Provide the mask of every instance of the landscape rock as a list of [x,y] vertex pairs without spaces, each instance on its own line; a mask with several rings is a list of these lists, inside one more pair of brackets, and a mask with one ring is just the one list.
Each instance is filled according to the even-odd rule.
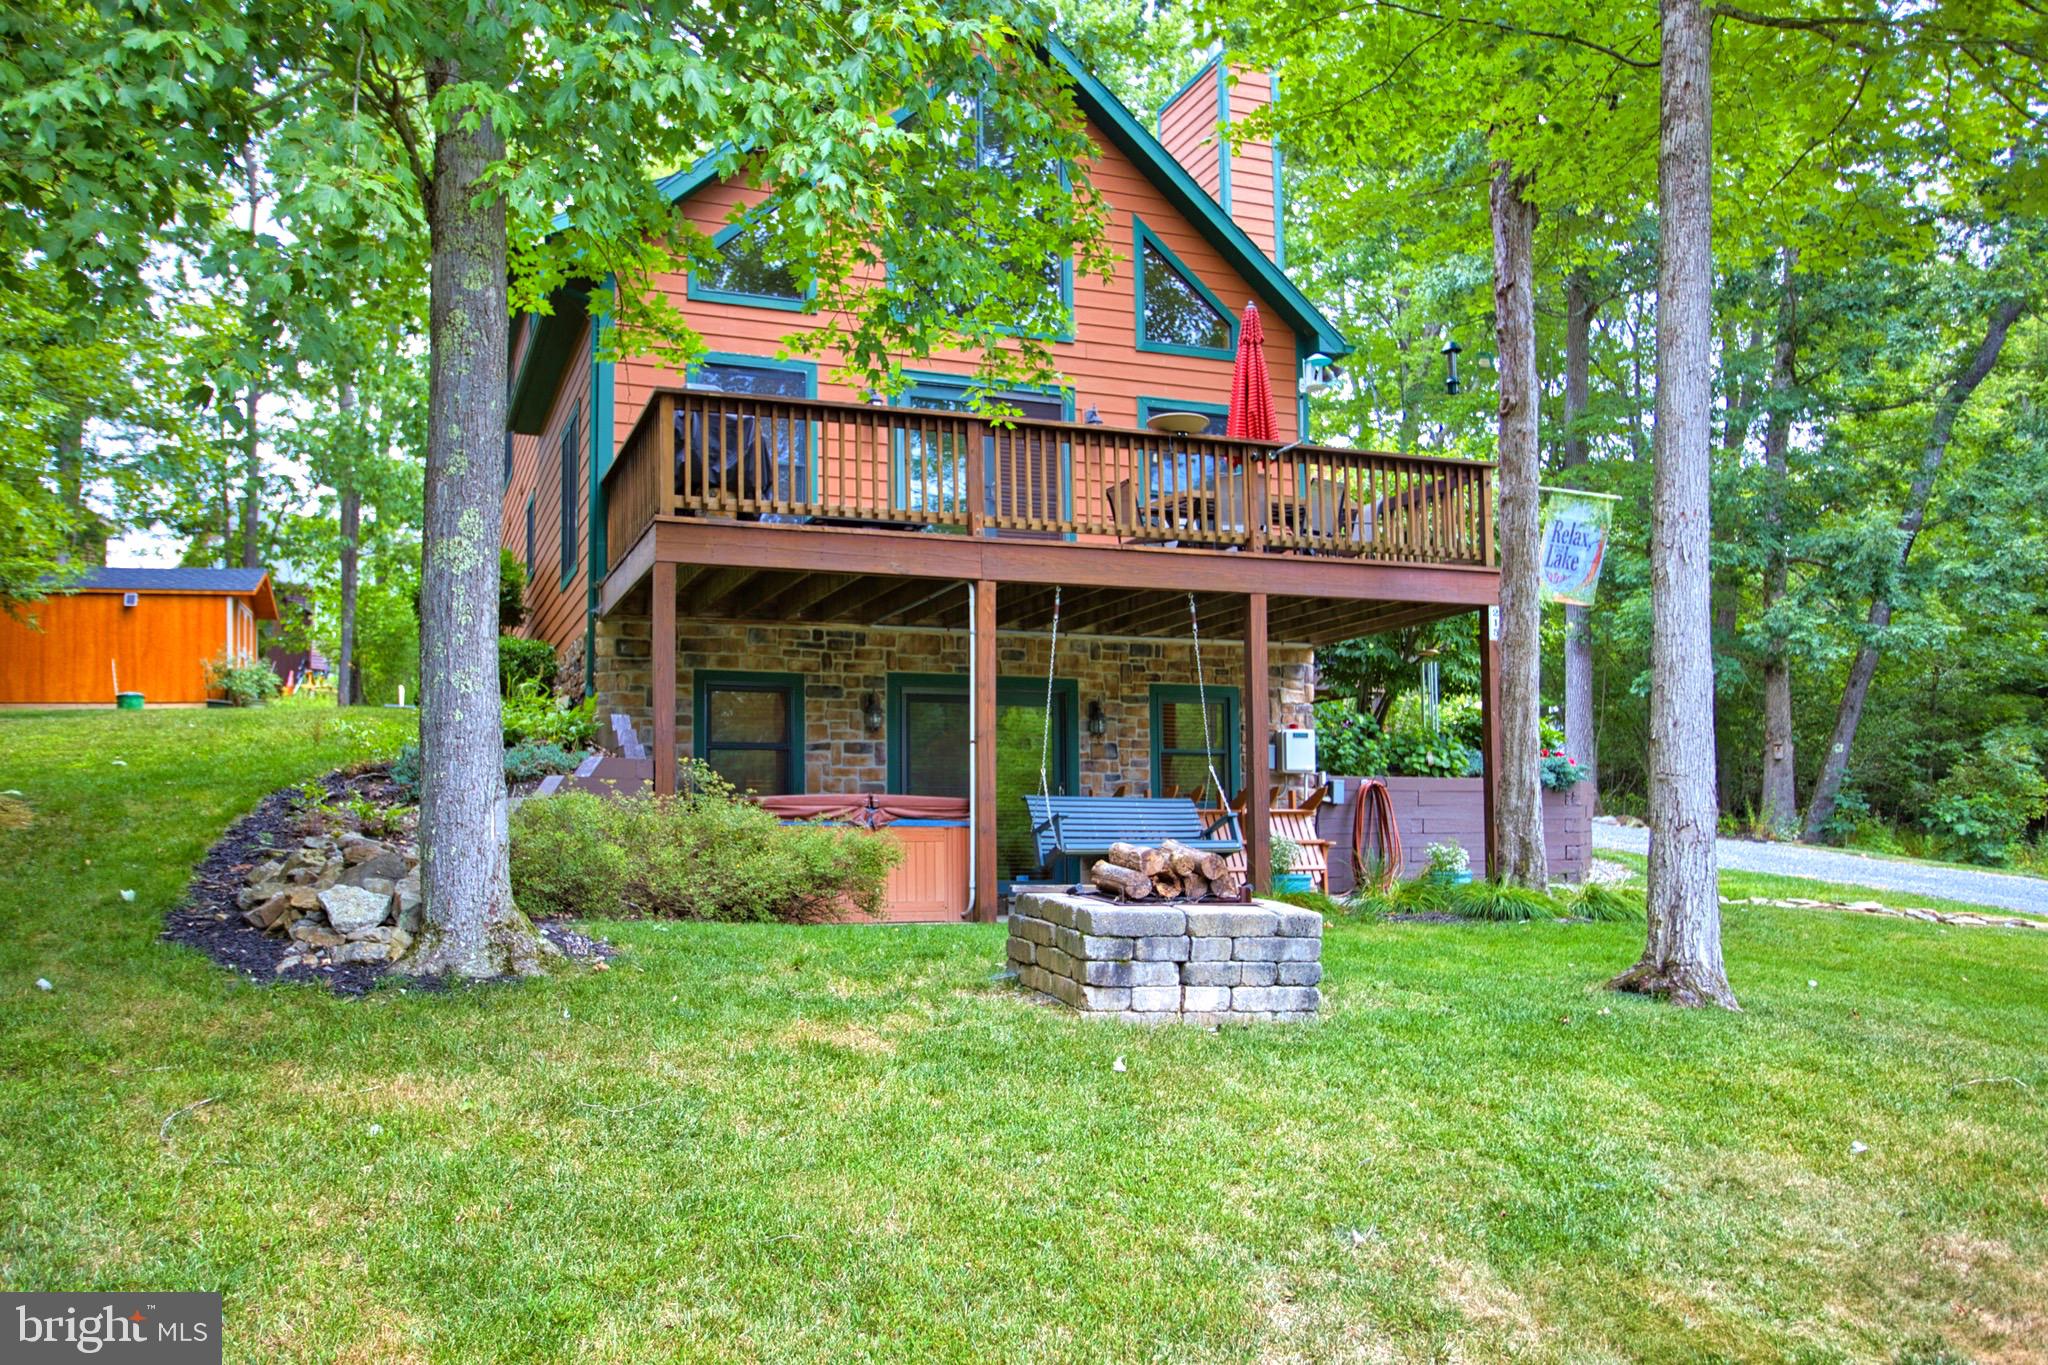
[[391,910],[391,892],[375,893],[358,887],[334,886],[321,892],[318,899],[334,929],[344,935],[382,923]]
[[299,920],[292,925],[288,934],[293,940],[312,948],[336,947],[345,941],[344,936],[331,927],[310,916]]
[[423,922],[423,898],[419,873],[415,870],[398,881],[393,892],[395,912],[394,919],[398,926],[411,934],[417,934]]
[[[386,849],[370,857],[353,861],[340,879],[341,884],[367,888],[374,880],[393,884],[411,871],[410,861],[401,853]],[[384,894],[389,894],[389,885],[384,888]]]

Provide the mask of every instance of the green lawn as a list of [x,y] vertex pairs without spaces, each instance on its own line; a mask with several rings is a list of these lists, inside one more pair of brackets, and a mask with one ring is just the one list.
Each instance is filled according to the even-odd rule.
[[1727,951],[1745,1014],[1683,1013],[1598,989],[1640,946],[1628,925],[1333,925],[1324,1023],[1257,1030],[1131,1029],[1035,1006],[996,979],[1002,931],[988,927],[798,929],[630,923],[601,926],[623,949],[612,970],[439,995],[247,985],[155,935],[205,844],[265,791],[398,741],[402,717],[278,711],[0,716],[0,787],[23,791],[37,821],[0,835],[0,1274],[7,1288],[212,1288],[226,1293],[228,1357],[240,1360],[722,1360],[2041,1359],[2048,1328],[2048,936],[1759,908],[1730,912]]

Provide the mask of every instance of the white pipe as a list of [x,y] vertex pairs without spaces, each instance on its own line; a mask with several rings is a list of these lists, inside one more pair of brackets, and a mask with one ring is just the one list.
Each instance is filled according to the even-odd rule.
[[970,723],[969,744],[969,799],[968,889],[971,914],[978,914],[981,908],[973,902],[979,893],[978,864],[978,798],[979,746],[984,738],[980,735],[978,696],[978,586],[971,580],[965,584],[968,593],[969,641],[969,683],[968,698]]

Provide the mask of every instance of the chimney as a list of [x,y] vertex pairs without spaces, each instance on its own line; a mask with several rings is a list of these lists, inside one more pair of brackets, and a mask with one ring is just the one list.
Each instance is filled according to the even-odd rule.
[[1229,64],[1220,53],[1160,108],[1157,133],[1163,146],[1243,231],[1278,264],[1285,265],[1281,225],[1280,154],[1269,141],[1246,142],[1225,153],[1218,126],[1241,121],[1276,98],[1276,83],[1270,73]]

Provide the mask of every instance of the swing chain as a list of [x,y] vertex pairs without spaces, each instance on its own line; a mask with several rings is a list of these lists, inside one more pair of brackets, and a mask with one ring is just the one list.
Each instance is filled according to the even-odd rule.
[[1054,701],[1055,674],[1061,610],[1062,587],[1056,584],[1048,659],[1046,698],[1042,726],[1041,751],[1039,769],[1041,796],[1050,801],[1048,770],[1050,730]]
[[1230,797],[1216,771],[1201,651],[1196,596],[1191,590],[1188,594],[1194,662],[1197,677],[1198,699],[1204,743],[1204,754],[1209,778],[1218,792],[1218,810],[1227,810]]

